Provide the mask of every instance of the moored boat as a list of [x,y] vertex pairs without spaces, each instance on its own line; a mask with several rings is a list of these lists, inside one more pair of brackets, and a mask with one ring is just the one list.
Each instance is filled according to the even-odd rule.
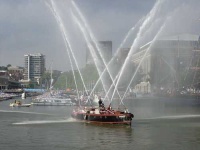
[[70,106],[77,105],[70,100],[72,99],[66,98],[67,99],[59,98],[43,98],[41,99],[36,99],[31,103],[32,105],[43,106]]
[[26,92],[22,93],[21,97],[22,99],[26,99],[26,93],[24,93]]

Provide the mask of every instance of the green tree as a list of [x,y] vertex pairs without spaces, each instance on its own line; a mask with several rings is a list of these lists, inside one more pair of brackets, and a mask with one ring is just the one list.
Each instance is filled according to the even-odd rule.
[[45,88],[49,88],[50,84],[51,80],[50,82],[51,78],[51,74],[47,72],[43,73],[42,77],[41,81],[42,79],[42,84],[46,85],[45,86]]
[[12,64],[9,64],[8,63],[7,68],[12,66],[10,65]]
[[[61,74],[58,78],[58,79],[54,85],[54,88],[63,89],[69,88],[72,89],[76,89],[75,83],[72,70]],[[85,85],[87,86],[88,89],[95,81],[97,81],[99,76],[98,75],[96,68],[94,65],[87,65],[79,71],[81,72]],[[74,72],[76,80],[77,86],[78,86],[78,90],[84,90],[84,87],[79,73],[78,70],[75,70]]]

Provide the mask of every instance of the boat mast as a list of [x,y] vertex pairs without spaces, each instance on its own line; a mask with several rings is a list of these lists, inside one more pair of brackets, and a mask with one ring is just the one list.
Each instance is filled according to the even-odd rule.
[[53,88],[53,79],[52,72],[52,68],[53,60],[50,67],[50,72],[51,70],[50,74],[50,78],[51,76],[50,81],[50,86],[49,84],[50,88],[49,86],[50,94],[51,96],[51,92]]

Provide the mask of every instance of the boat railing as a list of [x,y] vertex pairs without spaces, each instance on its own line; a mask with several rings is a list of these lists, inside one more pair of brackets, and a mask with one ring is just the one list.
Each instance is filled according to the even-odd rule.
[[112,114],[113,114],[115,113],[111,110],[109,110],[107,109],[106,111]]

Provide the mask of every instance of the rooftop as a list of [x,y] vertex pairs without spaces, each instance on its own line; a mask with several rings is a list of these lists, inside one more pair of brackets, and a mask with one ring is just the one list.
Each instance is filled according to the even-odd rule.
[[45,56],[43,54],[39,53],[35,54],[26,54],[23,56]]
[[189,34],[178,34],[180,35],[167,36],[163,37],[157,40],[173,40],[188,41],[198,41],[200,36],[199,35]]

